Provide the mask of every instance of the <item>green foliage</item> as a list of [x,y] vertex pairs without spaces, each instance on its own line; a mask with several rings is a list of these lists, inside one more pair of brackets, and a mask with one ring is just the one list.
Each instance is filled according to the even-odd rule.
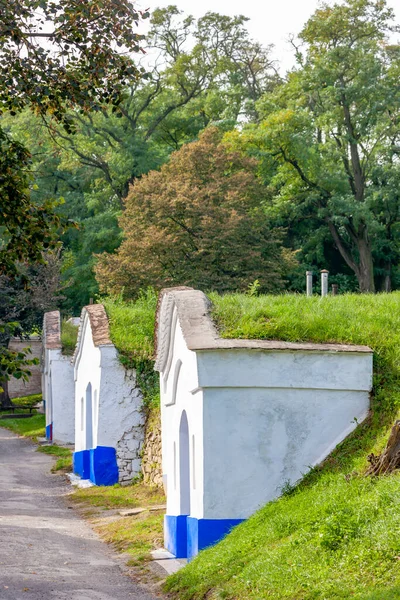
[[154,337],[155,316],[157,301],[157,295],[151,288],[140,294],[137,300],[133,302],[125,302],[120,298],[106,298],[102,299],[109,319],[111,339],[118,350],[120,359],[126,368],[132,368],[136,370],[138,384],[143,394],[145,404],[149,406],[159,406],[159,376],[154,370],[154,347],[153,343]]
[[[110,103],[116,106],[121,100],[121,94],[126,85],[144,73],[133,64],[130,54],[140,50],[139,43],[142,37],[133,32],[132,26],[149,13],[140,14],[128,0],[111,0],[105,3],[100,0],[89,0],[83,3],[67,0],[60,2],[38,0],[0,1],[0,115],[8,111],[12,117],[27,107],[44,119],[62,124],[64,131],[73,132],[71,112],[97,110]],[[46,195],[39,201],[31,196],[32,178],[31,170],[32,156],[28,148],[8,134],[0,125],[0,274],[27,280],[20,263],[45,263],[43,252],[58,245],[58,227],[65,222],[54,210],[53,195]],[[20,378],[28,374],[28,370],[23,368],[25,358],[8,352],[2,317],[0,317],[0,381],[12,374]],[[117,50],[123,46],[123,52]]]
[[[132,79],[122,93],[120,106],[102,110],[80,112],[74,109],[65,115],[75,135],[67,134],[64,127],[56,124],[51,116],[47,125],[43,119],[26,112],[16,116],[5,115],[3,119],[8,132],[30,149],[33,159],[34,181],[38,188],[31,193],[37,203],[52,197],[58,199],[57,214],[79,223],[79,230],[69,229],[62,235],[64,250],[63,278],[66,283],[64,309],[69,313],[77,311],[99,292],[93,271],[94,254],[113,253],[122,241],[118,220],[131,184],[153,169],[157,169],[168,160],[170,153],[195,138],[209,123],[216,122],[226,131],[244,117],[253,122],[257,117],[256,101],[265,92],[273,88],[279,80],[269,54],[271,50],[251,40],[247,30],[245,16],[232,17],[209,13],[199,19],[184,15],[174,6],[152,11],[151,26],[146,40],[156,58],[150,79]],[[111,21],[114,2],[109,2],[99,26]],[[100,66],[97,57],[94,75],[100,74],[103,57],[100,53]],[[84,27],[87,12],[81,6],[78,11]],[[90,5],[95,15],[100,4],[98,0],[91,0]],[[126,33],[124,17],[121,35]],[[73,36],[77,22],[71,24]],[[129,4],[124,0],[122,10]]]
[[372,452],[379,454],[386,442],[390,426],[400,410],[400,293],[374,295],[346,295],[321,299],[295,295],[273,296],[225,295],[211,294],[214,317],[224,338],[278,339],[303,342],[336,342],[369,345],[374,351],[374,383],[371,418],[337,447],[324,464],[311,470],[295,489],[283,486],[283,497],[267,505],[215,547],[203,552],[187,567],[167,580],[167,589],[180,600],[208,597],[240,598],[244,600],[265,598],[314,600],[318,598],[347,599],[397,598],[400,588],[400,545],[397,533],[400,517],[398,495],[400,483],[399,474],[373,479],[361,477],[367,466],[367,455]]
[[[5,325],[0,323],[0,384],[0,394],[5,391],[5,385],[12,377],[28,381],[31,374],[30,366],[38,364],[38,359],[29,357],[31,351],[29,347],[17,352],[8,349],[8,341],[13,334],[19,332],[19,323],[9,323]],[[7,344],[1,344],[2,340],[6,340]]]
[[376,480],[358,478],[347,481],[340,475],[325,477],[312,486],[268,504],[245,523],[234,529],[232,533],[215,547],[203,552],[183,570],[168,579],[166,588],[181,600],[206,597],[252,600],[263,598],[312,600],[325,598],[331,600],[354,598],[365,599],[370,597],[391,598],[390,589],[400,589],[400,575],[398,561],[400,546],[397,533],[400,522],[398,495],[400,481],[398,475]]
[[[14,113],[28,105],[33,106],[40,114],[51,114],[68,126],[70,121],[65,112],[66,106],[79,106],[87,110],[98,107],[99,102],[117,102],[123,88],[128,82],[139,76],[139,71],[126,53],[139,52],[139,43],[142,37],[134,32],[133,26],[138,24],[139,19],[148,16],[137,11],[129,0],[110,0],[106,3],[96,0],[79,3],[69,0],[62,2],[27,0],[9,2],[2,0],[0,15],[0,107]],[[123,45],[124,53],[117,51]]]
[[305,252],[306,262],[315,261],[317,252],[326,254],[325,260],[329,259],[334,246],[341,257],[341,268],[357,277],[361,291],[374,291],[377,283],[385,292],[390,290],[393,263],[398,263],[399,251],[398,222],[400,206],[397,183],[399,179],[399,89],[400,57],[399,46],[389,46],[387,38],[393,28],[394,13],[382,0],[346,0],[339,4],[322,4],[302,30],[297,55],[298,68],[289,74],[286,82],[272,94],[265,95],[257,105],[262,118],[262,123],[246,129],[241,139],[244,146],[261,160],[260,174],[274,189],[273,207],[268,209],[280,223],[290,224],[290,242]]
[[61,338],[62,350],[63,354],[68,356],[72,356],[75,350],[78,334],[79,327],[65,319],[63,319],[61,325]]
[[72,468],[72,452],[69,448],[61,447],[55,444],[51,444],[53,445],[39,446],[36,451],[58,457],[58,458],[51,470],[54,473],[62,471],[63,472],[71,472]]
[[116,484],[112,486],[96,486],[89,488],[77,489],[71,497],[74,502],[82,502],[93,507],[100,507],[105,509],[122,508],[126,508],[149,507],[153,505],[159,505],[165,503],[165,496],[159,488],[152,487],[141,484],[134,484],[123,486]]
[[[0,420],[1,427],[8,429],[20,435],[32,438],[35,442],[38,437],[45,437],[45,415],[41,414],[36,414],[31,417],[24,419],[8,419]],[[16,402],[17,398],[13,400]]]
[[42,394],[31,394],[31,395],[15,398],[12,401],[14,404],[22,406],[28,406],[38,404],[43,401],[42,400]]
[[29,171],[31,164],[31,156],[29,151],[20,143],[8,136],[0,127],[0,273],[15,276],[18,272],[18,261],[43,262],[42,252],[56,244],[52,229],[60,223],[59,218],[53,214],[53,205],[49,200],[37,205],[31,203],[30,192],[31,177]]
[[283,288],[285,274],[295,261],[292,254],[281,247],[283,233],[278,227],[272,228],[261,208],[262,202],[268,200],[268,192],[260,183],[255,174],[257,166],[255,161],[239,152],[229,150],[221,141],[223,134],[217,127],[207,127],[195,142],[191,142],[172,154],[169,162],[158,171],[152,171],[133,186],[126,200],[126,210],[119,221],[124,233],[124,239],[116,254],[102,254],[95,271],[102,292],[113,294],[121,293],[128,299],[134,298],[140,289],[152,285],[159,289],[170,286],[185,285],[220,291],[245,290],[251,281],[258,279],[261,291],[276,292]]

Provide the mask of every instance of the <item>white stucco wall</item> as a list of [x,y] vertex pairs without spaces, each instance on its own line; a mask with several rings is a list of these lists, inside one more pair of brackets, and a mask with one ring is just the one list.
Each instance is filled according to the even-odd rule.
[[[101,373],[100,370],[101,352],[99,348],[94,345],[88,316],[86,312],[81,323],[80,328],[79,338],[74,367],[75,391],[75,451],[80,451],[90,449],[86,447],[86,394],[89,383],[91,386],[94,408],[94,416],[98,412],[99,394]],[[97,447],[97,418],[93,419],[93,447]]]
[[116,448],[120,482],[127,482],[140,473],[140,453],[144,438],[144,427],[145,419],[142,407],[142,395],[136,384],[136,375],[133,370],[127,371],[119,361],[117,351],[112,344],[99,346],[95,346],[89,317],[87,311],[83,317],[75,361],[75,418],[76,424],[75,451],[87,450],[87,430],[89,426],[86,411],[86,393],[90,383],[92,394],[93,405],[92,414],[92,424],[93,430],[92,447],[103,446]]
[[[197,313],[190,313],[190,303],[184,304],[185,295],[192,300],[194,291],[174,291],[168,299],[168,289],[159,309],[158,353],[157,364],[160,370],[163,466],[164,477],[167,481],[167,515],[186,514],[181,511],[181,486],[179,470],[181,444],[179,429],[183,411],[187,414],[189,433],[189,447],[190,483],[190,516],[200,519],[245,519],[264,504],[279,495],[283,486],[297,482],[311,467],[319,463],[367,416],[369,408],[369,394],[372,387],[372,353],[368,348],[255,342],[238,340],[219,340],[212,326],[208,327],[205,303],[197,302]],[[171,297],[178,299],[179,306],[171,302]],[[179,309],[184,317],[182,324]]]
[[45,349],[44,354],[43,377],[43,399],[45,400],[46,412],[46,425],[52,424],[53,428],[53,442],[63,444],[73,444],[75,436],[75,413],[74,390],[74,373],[70,358],[62,354],[61,349]]
[[200,517],[203,513],[203,398],[202,391],[198,390],[197,363],[196,353],[188,350],[175,312],[172,325],[171,337],[172,341],[165,371],[160,374],[163,472],[167,485],[167,514],[180,514],[180,472],[179,467],[180,445],[179,431],[182,413],[186,411],[189,430],[189,459],[191,475],[190,486],[190,515]]

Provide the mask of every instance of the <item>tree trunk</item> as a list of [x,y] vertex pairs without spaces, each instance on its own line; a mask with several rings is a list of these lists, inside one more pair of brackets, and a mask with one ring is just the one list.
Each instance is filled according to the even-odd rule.
[[12,404],[8,391],[8,381],[6,380],[0,382],[0,386],[4,389],[3,390],[0,394],[0,407],[4,408],[7,407],[12,406]]
[[385,273],[384,278],[382,284],[382,291],[388,293],[392,292],[392,287],[391,278],[392,268],[391,261],[387,261],[385,264]]
[[400,420],[397,420],[392,428],[388,441],[383,453],[378,457],[372,454],[368,455],[368,460],[371,464],[366,474],[376,476],[388,473],[400,468]]
[[[326,219],[330,231],[337,248],[347,264],[353,271],[357,278],[361,292],[375,292],[372,252],[365,226],[361,232],[348,228],[349,237],[351,238],[351,245],[345,242],[339,232],[336,226],[330,219]],[[358,251],[358,261],[354,256],[356,247]]]
[[372,254],[371,248],[368,240],[363,236],[362,238],[358,239],[357,244],[359,255],[359,267],[356,274],[361,292],[365,293],[368,292],[374,293],[375,289]]

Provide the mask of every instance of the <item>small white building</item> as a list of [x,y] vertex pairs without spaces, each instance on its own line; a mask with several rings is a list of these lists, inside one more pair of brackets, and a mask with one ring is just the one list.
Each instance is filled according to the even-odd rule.
[[221,339],[209,315],[209,301],[202,292],[185,288],[165,290],[159,299],[156,368],[160,373],[163,463],[163,475],[167,493],[167,513],[165,517],[165,546],[177,557],[193,557],[199,550],[220,540],[234,526],[247,518],[267,502],[279,496],[285,486],[294,484],[314,465],[319,463],[367,416],[369,409],[369,395],[372,385],[372,351],[367,347],[326,344],[299,344],[274,341]]
[[108,320],[103,304],[85,306],[82,311],[78,339],[73,361],[74,365],[75,395],[75,433],[74,472],[98,485],[111,485],[118,482],[127,483],[140,473],[141,460],[140,456],[144,437],[145,417],[142,408],[142,395],[136,384],[136,375],[134,371],[125,369],[118,358],[118,353],[110,338]]
[[64,444],[73,444],[75,436],[75,412],[73,367],[69,356],[64,356],[62,352],[60,311],[45,312],[43,326],[42,382],[42,391],[44,403],[46,420],[46,436],[48,440]]

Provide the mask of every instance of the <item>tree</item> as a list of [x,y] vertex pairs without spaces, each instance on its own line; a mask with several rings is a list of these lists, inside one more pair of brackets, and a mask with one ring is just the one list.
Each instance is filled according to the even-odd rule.
[[[0,322],[2,326],[0,330],[0,406],[9,406],[11,402],[8,393],[8,381],[12,376],[27,379],[31,375],[30,366],[35,363],[29,356],[29,352],[14,352],[8,349],[11,337],[16,336],[26,340],[32,331],[41,329],[44,312],[55,309],[62,298],[61,293],[60,260],[59,253],[48,253],[44,258],[43,262],[32,265],[18,264],[18,274],[12,277],[5,275],[0,275]],[[29,287],[25,285],[29,280]]]
[[[42,116],[50,115],[68,130],[72,127],[68,109],[79,107],[84,111],[98,108],[101,103],[108,102],[119,103],[122,90],[128,82],[139,77],[139,71],[125,52],[138,52],[140,36],[132,32],[133,25],[137,24],[140,15],[128,0],[111,0],[105,3],[99,0],[92,0],[82,3],[66,0],[59,2],[48,2],[41,0],[0,0],[0,112],[9,111],[12,115],[28,106]],[[51,228],[57,224],[51,203],[46,202],[38,206],[30,202],[27,172],[30,160],[29,151],[0,131],[2,161],[1,168],[2,177],[0,191],[0,227],[2,231],[2,248],[0,270],[13,269],[12,262],[16,259],[40,260],[44,248],[52,243]],[[124,54],[115,50],[115,45],[124,47]]]
[[63,197],[58,213],[80,223],[79,231],[69,230],[62,237],[65,254],[63,273],[65,279],[74,283],[65,290],[67,309],[76,311],[99,291],[93,272],[93,253],[113,252],[122,240],[117,219],[124,207],[124,200],[132,183],[168,160],[170,153],[196,138],[201,130],[213,121],[228,129],[239,122],[257,119],[256,101],[263,93],[274,88],[279,81],[268,47],[262,47],[250,39],[244,17],[228,17],[211,12],[198,20],[185,15],[174,6],[153,10],[150,30],[146,38],[148,55],[145,62],[152,77],[133,81],[125,88],[121,105],[83,113],[71,110],[69,114],[75,128],[74,136],[69,134],[60,126],[50,122],[51,137],[46,136],[41,120],[23,113],[16,118],[6,120],[7,130],[31,149],[34,160],[35,180],[39,189],[33,194],[39,202],[46,197]]
[[290,253],[281,249],[281,234],[279,230],[271,230],[260,212],[260,204],[266,197],[266,190],[259,182],[255,174],[257,162],[237,152],[228,151],[222,142],[222,131],[210,126],[201,135],[198,141],[187,144],[171,155],[171,160],[158,171],[153,171],[134,184],[126,200],[126,208],[120,220],[124,235],[124,241],[116,253],[100,255],[96,271],[101,290],[113,294],[122,294],[128,298],[136,297],[140,289],[152,285],[158,288],[169,285],[193,285],[207,290],[232,291],[245,289],[257,279],[263,292],[282,290],[284,273],[290,261]]
[[397,252],[398,239],[393,240],[393,224],[398,221],[398,209],[391,200],[390,219],[382,207],[392,192],[398,169],[400,101],[398,81],[400,70],[400,47],[390,46],[386,38],[392,29],[393,13],[384,0],[345,0],[344,4],[322,5],[308,22],[299,37],[306,44],[304,54],[297,48],[298,69],[290,74],[287,82],[273,98],[267,96],[258,104],[264,118],[262,125],[254,134],[253,141],[265,154],[264,165],[272,176],[277,189],[276,204],[286,210],[289,203],[297,207],[297,215],[311,214],[327,227],[341,256],[358,279],[360,291],[375,292],[374,267],[386,252],[388,259]]
[[[82,3],[71,0],[52,1],[42,0],[0,0],[0,113],[7,111],[13,116],[27,106],[43,118],[49,116],[62,124],[66,131],[73,131],[69,110],[87,111],[99,109],[104,103],[119,104],[121,93],[128,83],[142,74],[129,55],[140,50],[139,44],[141,37],[132,31],[141,16],[129,0],[88,0]],[[51,201],[47,199],[40,203],[33,202],[30,193],[30,175],[31,157],[28,149],[5,133],[0,124],[0,274],[27,285],[26,274],[16,268],[25,261],[41,262],[44,249],[54,247],[57,243],[56,230],[60,219],[55,215]],[[0,381],[8,377],[13,369],[19,375],[22,358],[9,352],[4,342],[13,328],[4,317],[0,322]]]

